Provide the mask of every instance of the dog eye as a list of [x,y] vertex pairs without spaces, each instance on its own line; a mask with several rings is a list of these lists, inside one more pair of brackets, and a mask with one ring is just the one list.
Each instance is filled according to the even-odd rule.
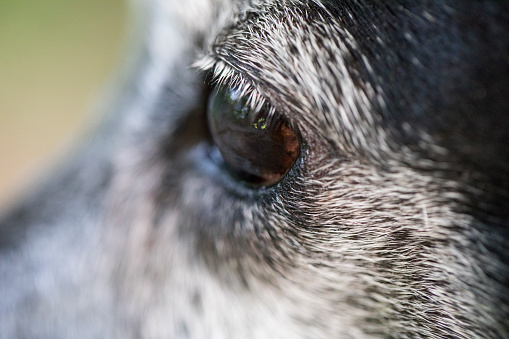
[[270,186],[280,181],[292,167],[300,153],[300,146],[296,133],[277,113],[273,113],[269,120],[269,105],[264,105],[259,111],[255,112],[249,107],[247,97],[240,96],[239,92],[226,87],[220,87],[213,90],[209,98],[208,111],[208,120],[210,129],[215,145],[219,150],[229,171],[238,178],[250,184],[260,186]]

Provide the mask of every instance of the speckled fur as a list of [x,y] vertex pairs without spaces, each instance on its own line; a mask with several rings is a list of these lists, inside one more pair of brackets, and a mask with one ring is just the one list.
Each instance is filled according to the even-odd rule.
[[[309,1],[151,0],[136,2],[141,43],[137,43],[126,72],[104,111],[108,113],[102,126],[37,189],[8,213],[0,223],[0,338],[458,338],[509,338],[509,15],[507,1],[432,0],[428,1]],[[253,189],[233,179],[216,163],[206,126],[205,105],[208,89],[203,80],[207,72],[215,82],[231,85],[249,96],[253,108],[267,102],[299,132],[303,152],[284,180],[272,187]]]

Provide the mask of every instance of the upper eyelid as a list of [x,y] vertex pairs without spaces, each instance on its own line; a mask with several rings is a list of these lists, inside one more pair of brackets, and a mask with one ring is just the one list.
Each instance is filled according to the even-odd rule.
[[212,74],[212,82],[219,86],[227,86],[239,92],[239,96],[246,97],[247,99],[247,103],[253,112],[259,112],[267,103],[270,109],[268,116],[274,115],[275,109],[266,98],[241,72],[239,72],[226,62],[213,55],[204,55],[191,65],[199,70]]

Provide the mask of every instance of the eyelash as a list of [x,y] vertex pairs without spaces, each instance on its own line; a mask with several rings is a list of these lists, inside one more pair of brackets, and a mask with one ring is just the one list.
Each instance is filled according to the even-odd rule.
[[239,98],[243,97],[247,98],[246,103],[256,118],[263,108],[268,108],[268,110],[264,112],[264,117],[270,122],[276,114],[276,109],[250,82],[243,77],[243,75],[236,72],[227,64],[210,56],[205,56],[196,61],[192,66],[203,72],[207,73],[210,80],[210,85],[222,87],[228,87],[237,92]]

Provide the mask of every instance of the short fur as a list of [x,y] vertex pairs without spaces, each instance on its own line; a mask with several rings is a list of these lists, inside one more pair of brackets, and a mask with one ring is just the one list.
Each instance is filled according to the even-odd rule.
[[[509,2],[502,0],[370,1],[364,0],[312,1],[148,0],[137,4],[144,16],[139,23],[143,43],[138,43],[128,73],[109,105],[103,125],[36,191],[3,218],[0,228],[0,338],[368,338],[372,337],[419,338],[509,338]],[[250,96],[253,107],[266,102],[287,119],[301,138],[301,157],[282,181],[273,187],[251,188],[229,176],[210,156],[212,146],[206,124],[207,74],[212,73],[212,83],[228,84]]]

